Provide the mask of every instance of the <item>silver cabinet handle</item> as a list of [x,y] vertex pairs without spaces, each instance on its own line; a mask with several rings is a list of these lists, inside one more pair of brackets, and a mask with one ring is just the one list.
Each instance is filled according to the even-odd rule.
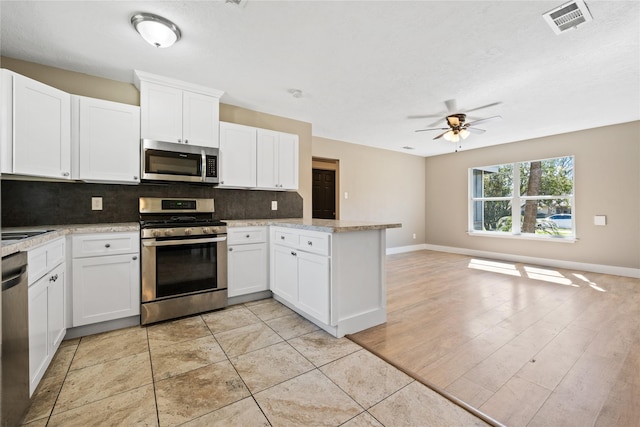
[[110,246],[110,243],[106,243],[105,246],[105,248],[110,248],[111,244]]
[[51,281],[55,282],[58,278],[58,274],[54,274],[56,275],[50,276],[49,280],[51,283]]
[[291,251],[291,255],[296,256],[297,256],[297,253],[293,251]]
[[66,176],[65,177],[70,175],[69,172],[64,172],[63,171],[62,176]]
[[137,256],[133,256],[132,258],[133,260],[137,260],[138,257]]
[[176,240],[172,240],[156,241],[155,239],[143,240],[141,245],[148,247],[171,246],[185,245],[201,243],[208,243],[219,242],[227,240],[226,236],[224,237],[210,238],[194,239]]

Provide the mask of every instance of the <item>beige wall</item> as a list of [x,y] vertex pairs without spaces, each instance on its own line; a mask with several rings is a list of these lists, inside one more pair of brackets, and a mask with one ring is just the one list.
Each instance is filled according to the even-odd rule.
[[132,83],[126,83],[57,68],[42,65],[6,57],[0,57],[0,63],[1,67],[15,72],[67,92],[73,94],[135,105],[139,105],[139,92]]
[[[402,229],[387,229],[387,247],[399,247],[424,243],[425,183],[425,169],[424,158],[360,145],[327,139],[313,136],[312,155],[316,157],[339,160],[340,220],[355,220],[402,223]],[[348,199],[343,198],[346,191],[349,195]],[[417,239],[411,238],[414,232]]]
[[[0,63],[2,67],[44,83],[69,93],[135,105],[139,105],[139,92],[132,83],[121,82],[10,58],[2,57]],[[299,193],[303,199],[303,214],[305,218],[311,218],[311,124],[286,118],[253,111],[225,104],[220,104],[220,120],[225,121],[295,134],[299,135]]]
[[[426,243],[436,245],[577,262],[634,268],[640,268],[640,121],[605,127],[432,157],[426,159]],[[468,189],[468,168],[472,167],[564,156],[575,155],[575,212],[577,243],[566,243],[471,236],[467,235]],[[593,225],[593,215],[607,215],[607,225],[603,227]]]

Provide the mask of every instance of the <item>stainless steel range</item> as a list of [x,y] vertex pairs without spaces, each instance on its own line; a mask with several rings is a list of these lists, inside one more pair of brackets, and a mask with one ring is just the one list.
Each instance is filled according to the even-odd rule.
[[226,223],[213,219],[214,199],[179,198],[154,198],[140,197],[139,202],[141,237],[141,274],[142,282],[141,305],[141,324],[147,324],[225,307],[227,303],[227,232]]

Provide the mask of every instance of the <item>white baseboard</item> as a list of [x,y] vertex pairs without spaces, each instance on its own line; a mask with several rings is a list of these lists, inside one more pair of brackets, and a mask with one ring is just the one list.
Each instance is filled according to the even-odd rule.
[[586,263],[562,260],[533,257],[516,255],[454,247],[426,244],[416,245],[392,248],[387,248],[386,253],[389,255],[421,250],[429,250],[473,256],[515,262],[567,269],[615,275],[636,278],[640,278],[640,269],[606,265]]
[[404,246],[400,247],[388,248],[386,250],[386,254],[388,255],[393,254],[397,254],[411,252],[420,250],[424,250],[428,249],[426,244],[420,244],[416,245]]

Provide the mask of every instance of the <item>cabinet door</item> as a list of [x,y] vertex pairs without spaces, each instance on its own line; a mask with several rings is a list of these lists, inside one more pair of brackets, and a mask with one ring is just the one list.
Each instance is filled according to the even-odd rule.
[[69,94],[31,79],[15,74],[13,81],[14,122],[13,127],[14,134],[13,149],[14,174],[19,174],[57,178],[70,179],[71,150],[70,133],[71,126],[70,117],[71,110]]
[[177,143],[182,142],[182,121],[183,117],[182,102],[182,90],[152,83],[144,82],[141,91],[141,138]]
[[280,135],[278,149],[278,169],[279,185],[280,189],[293,190],[298,190],[298,166],[299,162],[298,147],[298,135],[282,133]]
[[66,331],[65,324],[65,264],[62,264],[53,270],[44,278],[48,280],[48,344],[52,355],[53,355],[64,337]]
[[220,168],[221,178],[220,186],[252,188],[256,186],[256,129],[251,127],[224,122],[220,124]]
[[185,91],[183,94],[183,134],[184,142],[193,145],[217,148],[219,147],[219,100],[214,97]]
[[133,182],[139,182],[140,166],[140,108],[136,106],[83,97],[79,97],[78,147],[79,151],[79,179],[90,180]]
[[297,252],[298,264],[298,306],[304,311],[326,324],[329,324],[330,318],[329,301],[330,303],[330,293],[329,258],[300,251]]
[[279,182],[277,166],[278,156],[278,149],[279,133],[272,131],[261,129],[257,129],[257,186],[260,188],[275,189],[279,189]]
[[45,276],[28,288],[29,338],[29,371],[30,395],[34,392],[48,365],[50,356],[49,351],[50,350],[48,338],[48,299],[47,294],[49,277]]
[[85,258],[73,258],[73,327],[131,316],[139,314],[140,310],[139,260],[137,254],[130,254]]
[[268,290],[267,269],[267,243],[259,243],[257,244],[234,245],[229,247],[228,260],[228,296],[231,297],[248,294],[261,291]]
[[275,245],[272,250],[271,277],[271,289],[273,293],[293,304],[297,304],[298,296],[298,274],[297,270],[298,266],[298,261],[296,251],[290,248]]

